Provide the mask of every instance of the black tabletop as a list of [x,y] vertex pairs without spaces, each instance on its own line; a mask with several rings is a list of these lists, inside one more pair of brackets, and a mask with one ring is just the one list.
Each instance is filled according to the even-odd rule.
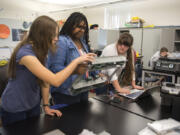
[[118,102],[116,102],[117,100],[114,102],[110,101],[108,96],[99,96],[93,97],[96,99],[112,105],[113,105],[122,109],[130,112],[148,119],[153,120],[158,120],[171,117],[171,108],[165,106],[161,106],[161,103],[160,90],[158,87],[151,92],[151,95],[144,97],[139,99],[135,102],[132,101],[122,97],[118,98],[119,99]]
[[82,132],[83,129],[87,129],[92,131],[95,133],[99,133],[103,131],[109,132],[112,135],[136,135],[137,132],[146,127],[148,122],[152,121],[147,119],[126,111],[122,110],[119,108],[99,101],[94,99],[89,99],[89,102],[86,104],[77,104],[63,108],[61,111],[63,112],[63,116],[61,118],[53,117],[42,115],[41,116],[37,118],[33,118],[25,121],[22,121],[10,126],[0,128],[0,132],[4,135],[38,135],[51,131],[55,129],[59,129],[67,135],[77,135]]

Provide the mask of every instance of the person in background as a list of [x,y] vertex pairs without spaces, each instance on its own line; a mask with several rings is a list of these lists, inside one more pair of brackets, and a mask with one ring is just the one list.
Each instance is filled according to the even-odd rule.
[[90,30],[97,30],[99,26],[98,24],[94,24],[90,26]]
[[[154,63],[158,60],[160,59],[158,58],[163,58],[172,57],[171,53],[169,53],[167,48],[166,47],[162,47],[159,52],[158,50],[151,58],[149,64],[149,66],[153,68],[154,67]],[[168,82],[171,82],[172,80],[172,78],[171,77],[163,76],[159,76],[153,75],[156,76],[157,80],[154,84],[156,85],[160,85],[163,80],[164,82],[164,80]]]
[[[86,17],[81,13],[77,12],[74,12],[68,17],[59,34],[59,40],[57,43],[57,52],[54,54],[50,53],[48,60],[48,66],[51,71],[55,73],[63,69],[76,58],[77,58],[86,54],[90,51],[88,43],[89,39],[89,35],[88,24]],[[51,93],[54,104],[68,104],[66,105],[77,103],[82,101],[87,102],[88,100],[88,92],[84,92],[75,96],[72,96],[68,89],[70,89],[74,81],[79,75],[83,75],[87,77],[88,77],[88,73],[86,71],[87,63],[86,63],[79,65],[76,69],[73,75],[72,75],[59,87],[51,87]]]
[[159,50],[161,51],[158,51],[151,57],[150,62],[150,66],[152,67],[154,62],[155,62],[161,57],[165,57],[163,58],[169,57],[172,55],[169,53],[167,48],[165,47],[163,47]]
[[58,39],[58,28],[57,24],[54,20],[47,16],[41,16],[34,20],[31,26],[29,33],[26,38],[17,45],[13,52],[9,62],[8,73],[9,78],[8,83],[2,95],[2,108],[1,113],[2,123],[4,126],[23,120],[40,115],[40,105],[41,95],[42,95],[44,110],[46,114],[51,115],[56,115],[60,117],[62,114],[60,111],[49,108],[49,103],[48,105],[49,97],[49,84],[57,87],[61,85],[74,71],[79,64],[85,62],[89,62],[93,60],[94,54],[87,54],[75,59],[65,66],[67,67],[57,73],[53,73],[45,67],[48,54],[49,51],[55,52],[56,45],[55,45]]
[[[127,33],[122,33],[124,34],[121,34],[117,43],[109,45],[103,49],[101,57],[102,56],[124,56],[128,59],[127,60],[125,67],[119,68],[116,72],[111,78],[110,82],[112,83],[114,89],[118,92],[128,94],[130,93],[129,89],[122,87],[125,86],[132,85],[133,88],[138,89],[144,89],[144,88],[135,84],[135,80],[134,63],[134,52],[132,47],[133,43],[133,38],[131,34]],[[116,69],[112,68],[114,69],[109,69],[102,72],[108,76],[111,76],[112,74]],[[122,74],[122,70],[124,70],[123,75]]]

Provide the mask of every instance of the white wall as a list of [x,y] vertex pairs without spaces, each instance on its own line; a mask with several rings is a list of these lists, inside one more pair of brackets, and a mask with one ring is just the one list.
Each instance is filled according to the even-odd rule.
[[48,14],[49,11],[60,10],[58,9],[68,8],[65,6],[63,6],[55,4],[50,4],[39,2],[35,0],[0,0],[0,18],[8,18],[22,20],[30,21],[35,19],[39,14]]
[[158,26],[169,25],[180,25],[180,0],[148,0],[146,1],[142,1],[134,3],[133,2],[132,16],[137,16],[141,17],[149,24],[153,24]]
[[[131,12],[131,16],[138,16],[142,18],[146,21],[146,24],[153,24],[157,26],[170,25],[180,25],[180,0],[135,0],[137,1],[119,3],[105,6],[101,7],[88,8],[76,9],[73,10],[50,13],[46,12],[53,6],[51,5],[37,3],[37,7],[36,8],[42,9],[41,12],[33,11],[29,10],[31,8],[21,9],[12,5],[15,3],[9,3],[9,8],[4,8],[3,11],[0,11],[0,18],[15,18],[22,21],[28,21],[32,20],[38,16],[41,15],[48,15],[55,19],[56,20],[62,19],[66,19],[71,13],[75,11],[79,11],[85,14],[87,17],[89,24],[93,24],[95,23],[99,24],[101,28],[104,28],[105,10],[105,8],[111,9],[115,9],[115,7],[119,7],[120,9],[123,5],[130,9],[128,12],[130,11]],[[63,8],[59,7],[59,9],[56,5],[53,10],[60,10]],[[5,1],[6,0],[2,0],[1,3],[1,7],[3,7],[3,1]],[[25,6],[28,7],[28,5]]]
[[82,11],[86,16],[88,20],[88,22],[90,25],[93,24],[98,24],[100,28],[103,28],[104,26],[104,7],[98,7],[100,8],[96,8],[86,9],[82,10]]
[[94,24],[99,24],[99,25],[102,29],[104,26],[104,7],[100,7],[96,8],[89,8],[75,9],[67,11],[60,12],[54,13],[49,13],[50,16],[56,20],[67,19],[70,14],[74,12],[80,12],[84,14],[87,18],[89,25]]
[[[143,25],[152,25],[159,26],[176,25],[180,25],[180,0],[140,0],[138,1],[134,1],[121,3],[109,6],[106,7],[107,11],[107,14],[105,15],[106,21],[104,21],[109,23],[105,25],[107,25],[112,28],[115,27],[124,27],[125,22],[127,22],[128,17],[130,22],[130,18],[134,16],[137,16],[145,20],[145,24]],[[123,19],[124,19],[123,22],[119,23],[112,19],[116,18],[116,17]],[[121,11],[124,7],[128,9],[126,10]],[[128,16],[126,18],[122,15],[127,14],[126,16]],[[110,14],[112,16],[107,16]],[[118,24],[120,25],[115,25]]]
[[[85,14],[88,20],[89,24],[91,24],[98,23],[102,29],[103,27],[104,29],[104,20],[106,16],[105,13],[105,8],[108,9],[114,10],[119,8],[119,11],[121,11],[122,7],[130,8],[127,10],[122,10],[129,12],[126,14],[130,14],[131,18],[133,16],[138,16],[144,19],[146,23],[144,24],[146,25],[150,25],[152,24],[156,26],[178,25],[180,25],[180,0],[138,0],[136,1],[126,2],[109,5],[101,7],[88,8],[76,9],[64,12],[51,13],[50,15],[56,19],[57,18],[63,19],[67,18],[70,14],[71,13],[75,11],[79,11]],[[118,27],[124,27],[124,25],[120,26]],[[121,12],[118,13],[121,14]],[[124,22],[126,21],[125,19]]]

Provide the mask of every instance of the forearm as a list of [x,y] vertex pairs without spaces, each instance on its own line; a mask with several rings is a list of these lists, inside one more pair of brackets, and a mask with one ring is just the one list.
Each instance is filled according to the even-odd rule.
[[62,114],[60,111],[52,109],[49,107],[49,88],[50,88],[49,84],[45,83],[45,86],[41,86],[41,90],[43,102],[43,108],[45,112],[45,114],[47,114],[53,116],[56,114],[56,116],[60,117]]
[[136,80],[132,80],[132,83],[131,84],[133,88],[136,86],[135,81]]
[[121,86],[119,84],[118,80],[114,80],[112,83],[116,91],[121,93],[128,94],[131,92],[127,89],[121,88]]
[[114,80],[112,83],[112,84],[114,87],[116,91],[120,91],[122,89],[119,84],[118,80]]
[[47,104],[48,106],[49,102],[49,91],[50,87],[49,84],[46,83],[44,87],[43,85],[41,88],[42,97],[43,101],[43,104]]
[[25,56],[21,58],[20,64],[26,66],[28,69],[29,70],[37,77],[45,82],[46,82],[56,87],[59,87],[73,72],[79,63],[78,59],[73,60],[67,67],[62,70],[61,70],[55,74],[51,71],[47,69],[44,65],[42,65],[38,59],[36,57],[32,56]]
[[[73,75],[73,73],[76,68],[78,64],[77,63],[75,59],[74,61],[73,61],[65,68],[59,72],[55,74],[54,80],[52,80],[52,83],[50,83],[57,87],[59,87],[72,73]],[[55,80],[57,81],[54,81]]]

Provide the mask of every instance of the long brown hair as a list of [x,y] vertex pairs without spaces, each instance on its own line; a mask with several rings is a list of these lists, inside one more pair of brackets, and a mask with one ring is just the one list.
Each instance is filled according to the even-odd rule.
[[128,85],[131,81],[132,83],[134,68],[133,64],[133,59],[132,54],[133,56],[132,52],[133,52],[132,48],[133,42],[133,38],[131,34],[127,33],[124,33],[120,35],[118,42],[119,45],[124,45],[129,47],[129,49],[127,51],[127,60],[123,75],[121,84],[124,85]]
[[[54,52],[56,47],[52,43],[53,38],[56,36],[56,29],[58,28],[57,24],[54,20],[47,16],[41,16],[37,18],[36,18],[32,24],[30,29],[29,33],[26,38],[17,45],[12,54],[10,60],[8,70],[8,77],[11,78],[15,78],[16,76],[16,55],[19,49],[23,46],[29,44],[31,44],[34,52],[36,56],[43,66],[44,64],[45,66],[45,60],[46,60],[49,49]],[[43,85],[45,83],[39,79],[38,78],[38,83]]]

